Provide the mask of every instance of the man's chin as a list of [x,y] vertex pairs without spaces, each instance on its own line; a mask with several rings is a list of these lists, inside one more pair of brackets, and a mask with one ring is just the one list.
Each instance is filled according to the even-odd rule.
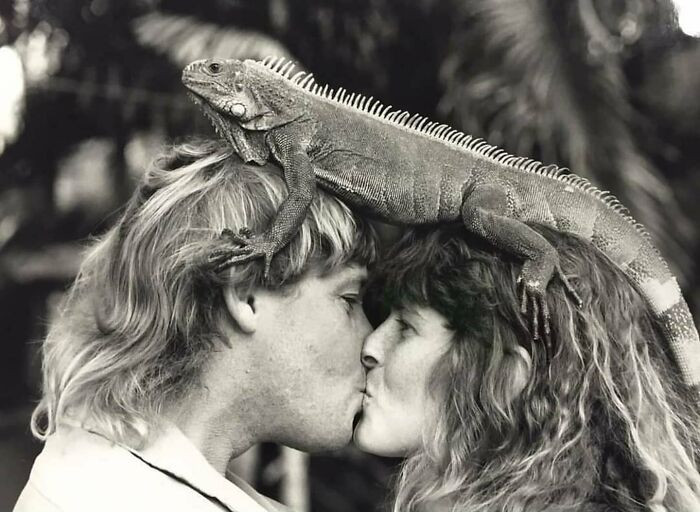
[[286,445],[298,450],[309,453],[327,452],[340,450],[346,447],[351,443],[353,434],[351,422],[349,420],[345,426],[336,426],[333,428],[326,428],[321,432],[317,431],[315,436],[310,433],[303,439],[297,439],[294,443],[286,442]]
[[307,452],[321,452],[339,450],[348,446],[352,441],[355,428],[359,422],[362,414],[361,401],[361,399],[353,399],[348,405],[345,411],[328,411],[325,417],[319,418],[317,422],[313,427],[313,433],[310,428],[306,430],[304,439],[300,439],[296,445],[290,447]]

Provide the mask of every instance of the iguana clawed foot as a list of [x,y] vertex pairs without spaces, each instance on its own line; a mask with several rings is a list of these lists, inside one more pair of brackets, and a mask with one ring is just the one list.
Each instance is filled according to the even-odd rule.
[[243,227],[236,233],[229,229],[224,229],[221,234],[221,238],[226,240],[227,246],[212,253],[209,257],[209,263],[213,266],[216,271],[224,270],[234,265],[262,257],[264,260],[264,276],[268,276],[270,269],[272,258],[279,249],[279,244],[264,233],[259,235],[254,235],[250,229]]
[[540,326],[542,329],[547,349],[551,348],[551,341],[550,336],[551,332],[550,319],[550,314],[546,299],[546,289],[547,283],[536,279],[527,279],[521,274],[517,281],[520,289],[521,301],[521,313],[527,316],[529,311],[531,322],[531,332],[535,340],[540,340]]
[[557,262],[550,268],[550,266],[534,260],[528,260],[524,265],[521,273],[517,280],[520,291],[522,314],[527,316],[529,311],[531,322],[531,331],[535,340],[539,340],[542,333],[548,351],[552,349],[551,328],[551,317],[546,298],[546,288],[554,273],[561,280],[568,293],[572,296],[578,307],[582,306],[582,301]]

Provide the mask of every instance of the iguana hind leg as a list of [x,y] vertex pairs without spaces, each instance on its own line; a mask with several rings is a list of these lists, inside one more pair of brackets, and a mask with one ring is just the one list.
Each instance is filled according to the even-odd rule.
[[533,337],[539,339],[541,329],[548,345],[550,344],[550,316],[546,298],[546,288],[555,273],[579,305],[580,299],[561,269],[558,255],[554,247],[543,237],[529,226],[515,218],[510,206],[511,202],[504,187],[496,185],[482,185],[474,188],[465,197],[462,207],[462,218],[467,230],[483,237],[499,249],[525,259],[518,281],[521,295],[521,310],[526,316],[529,312]]

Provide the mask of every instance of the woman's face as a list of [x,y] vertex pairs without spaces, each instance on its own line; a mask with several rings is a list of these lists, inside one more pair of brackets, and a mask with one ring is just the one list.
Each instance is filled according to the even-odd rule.
[[446,352],[454,332],[447,328],[445,318],[433,309],[416,306],[410,306],[394,311],[365,341],[362,353],[362,360],[367,370],[367,385],[362,414],[354,433],[354,441],[360,449],[378,455],[396,457],[405,456],[421,447],[423,429],[433,409],[428,393],[428,384],[435,362]]

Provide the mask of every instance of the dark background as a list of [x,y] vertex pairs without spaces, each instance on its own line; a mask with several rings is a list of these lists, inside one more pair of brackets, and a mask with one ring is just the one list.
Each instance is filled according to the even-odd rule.
[[[260,58],[270,55],[287,56],[314,73],[317,81],[379,98],[383,102],[445,122],[517,154],[568,167],[615,193],[651,233],[674,269],[697,318],[700,302],[698,223],[700,209],[700,40],[687,33],[700,24],[700,11],[679,17],[672,0],[309,0],[0,0],[0,344],[0,510],[9,510],[25,482],[39,444],[29,436],[28,420],[39,386],[38,348],[54,306],[76,273],[85,238],[106,229],[118,213],[147,162],[163,144],[193,133],[210,134],[209,124],[189,102],[179,79],[182,67],[192,60],[205,57]],[[310,458],[308,490],[313,511],[364,512],[380,507],[395,461],[382,461],[349,448],[341,453]],[[258,454],[250,479],[273,496],[280,493],[279,448],[265,445]]]

